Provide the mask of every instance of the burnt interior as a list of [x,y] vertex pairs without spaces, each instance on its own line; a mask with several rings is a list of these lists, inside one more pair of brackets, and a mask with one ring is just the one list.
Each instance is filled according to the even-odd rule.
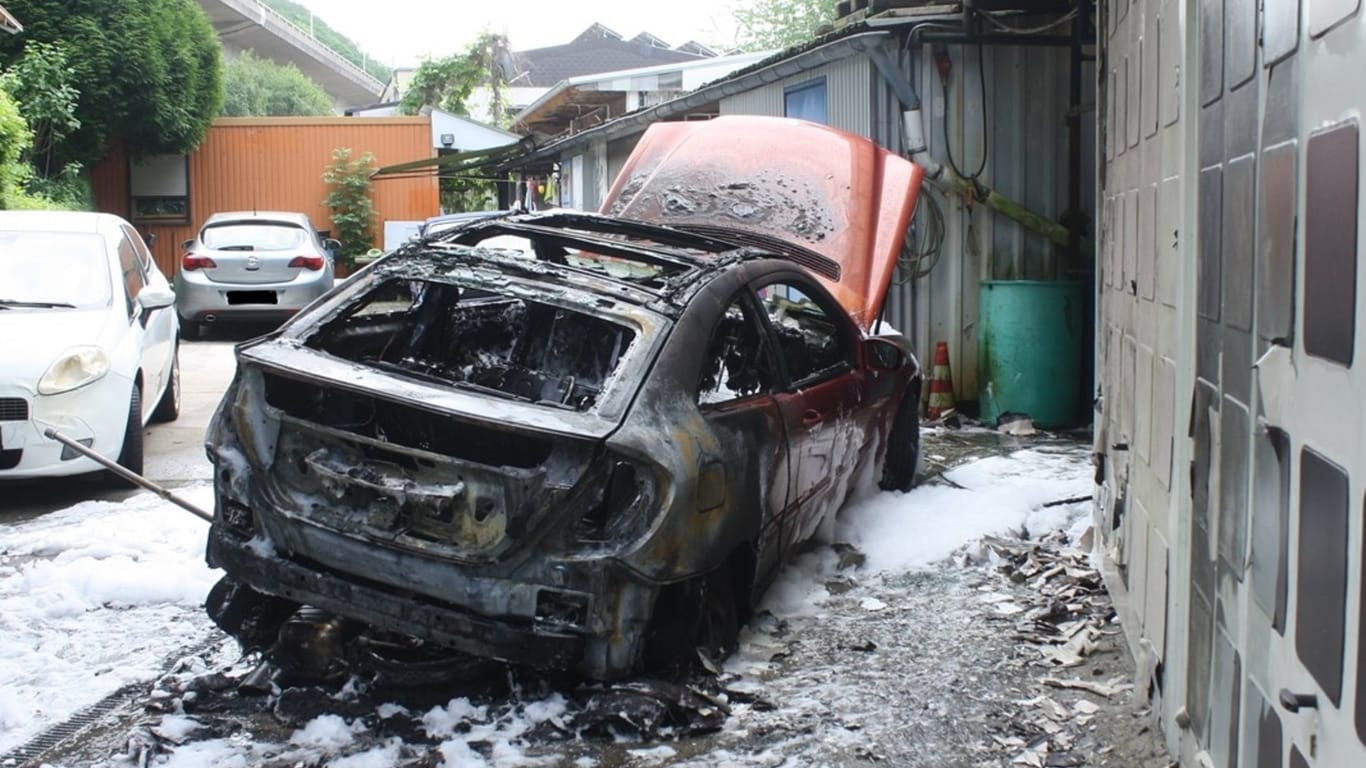
[[[548,459],[552,446],[548,441],[503,430],[486,428],[429,411],[346,390],[326,389],[301,381],[267,373],[264,378],[267,403],[298,419],[402,446],[491,465],[529,468],[541,465]],[[413,461],[400,454],[370,457],[401,463]]]
[[600,317],[557,306],[452,283],[394,278],[379,285],[351,310],[323,326],[307,343],[335,356],[407,376],[514,399],[582,411],[592,407],[636,335],[631,329]]

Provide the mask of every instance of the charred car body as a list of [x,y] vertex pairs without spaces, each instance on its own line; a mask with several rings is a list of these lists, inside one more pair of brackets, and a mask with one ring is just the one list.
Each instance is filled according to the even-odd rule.
[[[691,651],[724,649],[792,549],[812,536],[862,481],[909,488],[917,459],[920,368],[904,337],[870,335],[920,182],[919,169],[863,140],[792,120],[724,118],[646,134],[611,195],[615,216],[558,213],[489,219],[403,246],[270,335],[238,347],[238,373],[210,427],[207,447],[216,468],[216,507],[207,560],[227,573],[207,602],[210,615],[247,647],[269,647],[304,605],[342,618],[330,625],[342,637],[386,638],[608,679]],[[819,169],[819,185],[836,178],[841,195],[804,185],[803,176],[774,174],[809,225],[801,238],[780,239],[760,225],[789,227],[753,207],[763,179],[739,171],[684,189],[675,182],[686,166],[756,132],[765,146],[782,137],[815,153],[839,150],[850,164]],[[730,188],[735,226],[713,209],[702,224],[667,220],[685,193],[716,202]]]

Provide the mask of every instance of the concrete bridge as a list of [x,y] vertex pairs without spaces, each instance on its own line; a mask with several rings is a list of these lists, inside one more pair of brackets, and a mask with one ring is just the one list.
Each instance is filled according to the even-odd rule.
[[198,0],[212,22],[227,55],[232,56],[248,48],[258,56],[283,64],[291,62],[327,92],[339,112],[347,108],[375,103],[385,84],[313,37],[308,29],[302,28],[256,0]]

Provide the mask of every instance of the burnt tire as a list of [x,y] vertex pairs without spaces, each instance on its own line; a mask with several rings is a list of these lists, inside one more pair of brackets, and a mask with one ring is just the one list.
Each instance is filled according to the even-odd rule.
[[709,573],[681,583],[664,587],[657,597],[644,650],[643,666],[647,672],[689,669],[697,663],[699,652],[714,661],[722,660],[736,648],[740,624],[737,598],[730,568],[724,565]]
[[280,626],[301,607],[297,603],[261,593],[227,576],[218,581],[206,597],[205,608],[211,620],[225,632],[236,639],[245,652],[264,650],[276,643]]
[[181,375],[178,357],[178,340],[173,357],[169,381],[151,417],[151,421],[159,423],[173,422],[179,417],[181,405]]
[[919,463],[920,445],[920,427],[918,409],[919,402],[918,387],[912,386],[907,389],[898,408],[889,437],[879,487],[884,490],[895,491],[907,491],[914,487]]
[[[124,436],[117,461],[118,465],[135,474],[142,474],[144,465],[143,424],[141,417],[141,398],[139,390],[135,384],[131,394]],[[108,483],[115,487],[128,487],[134,484],[110,471],[106,471],[105,476]]]

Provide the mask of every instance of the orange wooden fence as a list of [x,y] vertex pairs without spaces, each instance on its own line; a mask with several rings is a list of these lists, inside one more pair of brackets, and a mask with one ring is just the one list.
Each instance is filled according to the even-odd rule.
[[[92,172],[96,209],[127,217],[142,232],[156,234],[153,251],[160,267],[169,277],[178,266],[183,240],[193,237],[204,220],[215,211],[244,210],[281,210],[306,212],[319,229],[333,229],[329,213],[323,202],[329,191],[321,177],[336,148],[350,147],[354,157],[368,151],[376,157],[376,167],[434,156],[429,117],[319,117],[315,118],[219,118],[210,129],[202,145],[188,156],[188,216],[176,222],[140,218],[133,212],[127,155],[116,147]],[[372,195],[377,212],[374,246],[380,244],[384,220],[420,220],[439,213],[438,185],[434,176],[375,180]]]

